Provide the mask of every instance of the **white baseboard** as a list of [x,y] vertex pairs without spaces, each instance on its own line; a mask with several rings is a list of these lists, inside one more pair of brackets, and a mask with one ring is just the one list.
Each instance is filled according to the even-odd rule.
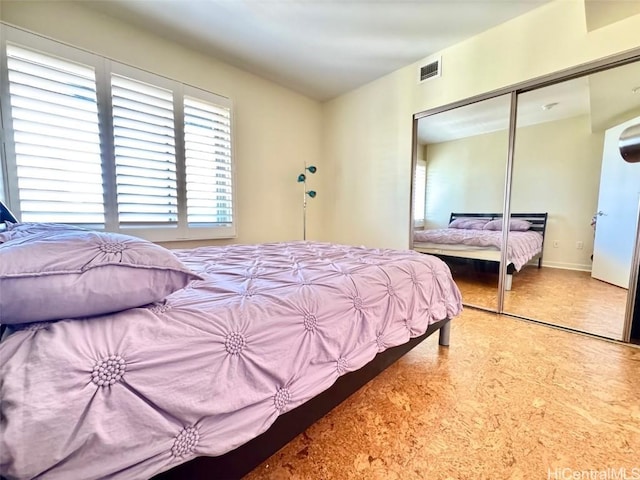
[[[548,262],[543,260],[542,265],[544,267],[570,270],[590,272],[592,271],[591,265],[577,264],[573,263],[557,262]],[[537,266],[537,261],[532,263],[528,264],[531,265]]]

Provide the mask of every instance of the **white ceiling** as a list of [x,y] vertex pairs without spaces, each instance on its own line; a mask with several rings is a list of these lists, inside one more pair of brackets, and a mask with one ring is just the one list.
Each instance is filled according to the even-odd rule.
[[[580,115],[590,115],[591,132],[601,132],[640,114],[640,61],[630,64],[521,94],[518,99],[517,126],[522,127],[569,118]],[[438,143],[507,129],[509,117],[509,95],[503,96],[480,102],[420,119],[418,123],[418,140],[420,144]],[[553,103],[557,104],[546,110],[541,107]]]
[[640,115],[640,62],[630,64],[589,76],[592,125],[592,131],[601,131]]
[[346,92],[540,6],[547,0],[92,0],[84,0],[86,5],[190,47],[319,100],[326,100]]
[[[508,94],[499,97],[420,119],[418,123],[418,137],[421,144],[438,143],[507,129],[509,125],[510,107],[510,98]],[[518,98],[517,126],[522,127],[588,114],[590,110],[589,83],[587,76],[522,94]],[[557,104],[548,109],[541,108],[552,103]]]

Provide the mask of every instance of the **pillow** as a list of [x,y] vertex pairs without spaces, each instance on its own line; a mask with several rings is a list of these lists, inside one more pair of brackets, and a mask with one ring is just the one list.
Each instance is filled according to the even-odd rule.
[[186,268],[169,250],[145,240],[121,234],[79,230],[79,229],[54,231],[46,231],[12,239],[0,245],[0,323],[9,324],[36,322],[101,315],[144,305],[161,300],[171,293],[184,287],[192,280],[201,278]]
[[459,217],[454,220],[449,224],[449,228],[466,229],[473,229],[482,230],[485,224],[490,221],[490,218]]
[[[509,226],[509,231],[525,231],[529,230],[532,224],[526,220],[520,219],[510,219]],[[483,227],[484,230],[488,230],[501,231],[503,223],[502,219],[497,219],[489,222]]]
[[55,223],[39,223],[33,222],[17,223],[5,222],[7,229],[0,232],[0,244],[13,239],[32,235],[38,233],[55,232],[73,230],[77,230],[86,231],[86,229],[72,225]]

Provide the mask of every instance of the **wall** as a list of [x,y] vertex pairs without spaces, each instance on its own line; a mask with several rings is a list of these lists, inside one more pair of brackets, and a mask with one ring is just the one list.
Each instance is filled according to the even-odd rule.
[[[593,248],[594,232],[590,222],[597,209],[604,139],[604,132],[592,133],[589,115],[571,118],[518,129],[516,133],[516,144],[513,177],[511,211],[516,212],[549,212],[543,264],[556,267],[578,269],[590,271]],[[576,248],[577,242],[582,242],[583,249]],[[554,247],[555,240],[558,246]]]
[[577,0],[557,0],[441,52],[443,69],[442,77],[419,85],[415,81],[415,71],[424,61],[410,65],[324,104],[324,190],[331,197],[324,203],[322,239],[381,247],[406,248],[409,243],[410,202],[409,195],[412,135],[412,114],[436,107],[640,46],[640,14],[587,33],[586,28],[584,3]]
[[[321,105],[317,102],[278,85],[181,46],[145,31],[84,7],[78,3],[62,1],[11,1],[1,0],[0,5],[0,20],[121,62],[229,97],[234,101],[234,120],[237,216],[237,239],[205,243],[248,243],[302,239],[302,190],[296,179],[305,163],[319,165],[317,177],[324,175],[324,168],[320,164],[322,117]],[[310,239],[319,231],[319,211],[311,204],[308,213],[308,230]],[[185,247],[204,242],[184,242],[168,245]],[[327,193],[319,189],[319,198]]]
[[493,213],[502,211],[504,199],[504,187],[508,145],[508,130],[483,134],[456,140],[427,145],[427,197],[426,204],[427,228],[444,228],[448,225],[451,212],[480,212]]
[[640,13],[640,3],[635,0],[619,1],[585,0],[586,27],[589,31],[597,29],[624,19],[632,15]]
[[[370,84],[325,105],[323,164],[326,172],[319,190],[326,193],[322,199],[323,231],[319,239],[355,245],[383,246],[407,248],[410,221],[411,135],[411,107],[403,91],[401,83],[395,84],[395,76],[389,76],[370,92]],[[399,116],[398,112],[407,112],[409,122],[403,114]],[[405,243],[398,242],[398,238],[405,238]]]

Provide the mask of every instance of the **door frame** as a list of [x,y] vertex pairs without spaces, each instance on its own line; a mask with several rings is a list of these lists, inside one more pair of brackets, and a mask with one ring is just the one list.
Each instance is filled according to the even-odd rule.
[[639,196],[637,212],[637,222],[635,247],[632,258],[629,285],[623,330],[623,342],[631,342],[632,325],[635,314],[636,301],[636,297],[638,294],[638,288],[640,264],[640,198]]

